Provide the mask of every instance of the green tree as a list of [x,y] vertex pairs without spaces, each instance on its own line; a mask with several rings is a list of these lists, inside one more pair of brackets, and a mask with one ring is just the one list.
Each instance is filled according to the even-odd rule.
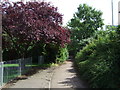
[[82,5],[81,3],[78,8],[78,10],[74,15],[72,19],[68,22],[68,27],[71,31],[71,38],[70,51],[72,51],[72,55],[74,52],[74,54],[84,46],[87,44],[87,39],[93,35],[95,31],[96,31],[101,28],[102,28],[103,24],[104,26],[103,21],[102,17],[101,19],[102,13],[102,12],[85,4]]

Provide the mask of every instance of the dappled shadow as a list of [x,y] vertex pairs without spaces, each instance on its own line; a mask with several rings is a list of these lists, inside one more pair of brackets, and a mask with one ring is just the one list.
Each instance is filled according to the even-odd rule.
[[[70,86],[72,88],[88,88],[87,84],[86,86],[85,84],[79,77],[77,74],[76,69],[75,71],[74,66],[75,68],[74,63],[72,63],[71,68],[67,69],[67,72],[71,73],[71,77],[67,78],[65,78],[65,80],[57,83],[65,86]],[[73,60],[69,59],[68,62],[73,62]]]
[[[73,76],[72,76],[68,78],[67,78],[63,81],[59,82],[59,84],[61,84],[65,86],[70,86],[72,88],[85,88],[85,87],[80,79],[75,75]],[[68,72],[73,73],[75,73],[74,69],[69,69]]]
[[61,84],[65,86],[70,86],[72,88],[85,88],[81,82],[77,80],[79,79],[75,77],[70,77],[72,78],[66,78],[65,81],[59,82],[59,84]]
[[75,73],[75,70],[73,69],[68,69],[68,72],[73,73]]

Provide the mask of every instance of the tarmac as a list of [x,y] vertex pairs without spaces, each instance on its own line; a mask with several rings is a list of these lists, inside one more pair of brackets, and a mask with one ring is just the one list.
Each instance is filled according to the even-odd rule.
[[53,88],[87,88],[80,79],[77,75],[75,70],[74,67],[73,63],[70,59],[69,61],[67,61],[63,64],[59,66],[48,68],[44,70],[40,70],[35,74],[31,76],[30,75],[27,79],[19,80],[8,87],[9,89],[12,88],[50,88],[48,89]]

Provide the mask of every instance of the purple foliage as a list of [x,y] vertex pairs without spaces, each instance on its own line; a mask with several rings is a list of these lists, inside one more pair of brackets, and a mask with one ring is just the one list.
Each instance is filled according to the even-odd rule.
[[[62,21],[62,16],[61,14],[57,12],[57,8],[54,7],[49,4],[51,3],[41,2],[28,2],[25,4],[21,2],[18,2],[14,3],[6,3],[2,4],[2,12],[3,18],[2,20],[3,32],[6,32],[11,38],[15,37],[16,39],[16,44],[27,43],[25,44],[32,42],[32,41],[36,42],[40,41],[44,43],[51,43],[56,44],[62,46],[70,42],[70,33],[68,29],[61,27]],[[4,42],[4,36],[3,38],[3,44]],[[8,42],[7,40],[6,42]]]

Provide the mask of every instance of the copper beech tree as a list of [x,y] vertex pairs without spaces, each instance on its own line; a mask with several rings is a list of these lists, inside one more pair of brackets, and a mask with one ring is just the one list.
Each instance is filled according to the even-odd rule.
[[13,48],[24,55],[24,54],[30,46],[31,45],[35,44],[38,42],[46,44],[52,43],[53,44],[64,47],[65,45],[66,44],[70,42],[70,34],[69,30],[61,26],[62,24],[62,16],[61,14],[57,12],[57,8],[53,6],[46,2],[28,2],[25,4],[21,2],[11,3],[6,2],[8,3],[2,3],[2,13],[3,17],[2,21],[3,33],[3,49],[6,48]]

